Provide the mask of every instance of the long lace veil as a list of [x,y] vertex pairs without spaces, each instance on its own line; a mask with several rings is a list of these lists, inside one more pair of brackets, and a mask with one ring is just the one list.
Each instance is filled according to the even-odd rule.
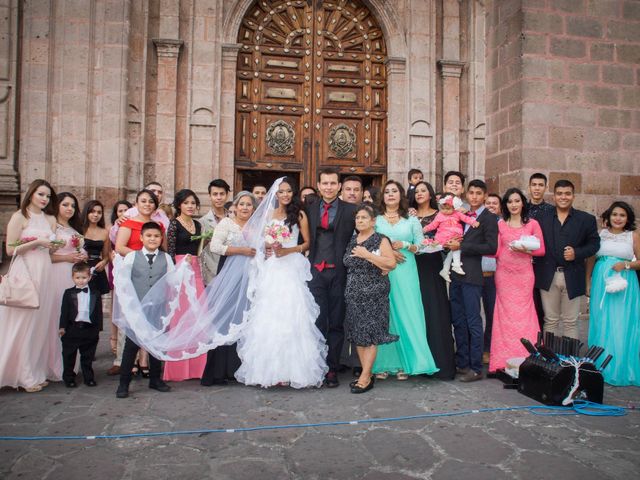
[[[115,297],[112,321],[120,328],[138,345],[157,358],[163,360],[179,360],[193,358],[221,345],[231,344],[237,341],[247,321],[246,313],[254,293],[254,286],[264,263],[264,232],[273,215],[273,211],[277,206],[276,193],[284,177],[276,180],[259,206],[242,230],[242,238],[235,246],[250,246],[257,251],[255,258],[239,255],[229,256],[220,272],[198,298],[195,287],[194,274],[190,265],[183,261],[177,268],[160,279],[140,301],[131,282],[131,267],[124,264],[121,258],[117,259],[114,274]],[[184,295],[189,303],[185,308]]]

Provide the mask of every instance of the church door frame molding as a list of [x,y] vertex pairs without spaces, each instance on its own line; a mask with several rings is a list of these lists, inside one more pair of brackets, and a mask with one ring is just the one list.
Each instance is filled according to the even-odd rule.
[[[389,178],[397,177],[400,181],[409,167],[409,123],[407,105],[407,73],[406,68],[407,48],[395,8],[381,0],[362,0],[376,18],[383,32],[387,48],[387,94],[388,98],[387,115],[387,170]],[[243,18],[255,0],[238,0],[232,9],[228,11],[223,23],[220,87],[219,138],[219,170],[222,178],[235,179],[235,169],[234,164],[235,148],[236,80],[237,57],[242,45],[236,42]]]

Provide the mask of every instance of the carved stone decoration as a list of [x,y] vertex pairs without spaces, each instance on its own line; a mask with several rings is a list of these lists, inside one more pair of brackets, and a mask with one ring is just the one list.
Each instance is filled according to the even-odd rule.
[[356,143],[356,133],[352,128],[345,124],[338,124],[330,130],[328,139],[330,148],[338,158],[343,158],[354,151]]
[[284,155],[290,153],[293,148],[295,137],[295,132],[293,126],[282,120],[279,120],[272,123],[268,128],[266,132],[266,141],[268,146],[275,155]]

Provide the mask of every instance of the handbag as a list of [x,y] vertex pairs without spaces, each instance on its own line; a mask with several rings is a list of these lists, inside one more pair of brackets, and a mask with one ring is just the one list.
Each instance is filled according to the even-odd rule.
[[34,309],[39,308],[39,295],[31,276],[26,263],[23,261],[25,267],[26,273],[19,273],[12,268],[15,260],[18,255],[13,254],[8,273],[0,278],[0,305],[10,307]]

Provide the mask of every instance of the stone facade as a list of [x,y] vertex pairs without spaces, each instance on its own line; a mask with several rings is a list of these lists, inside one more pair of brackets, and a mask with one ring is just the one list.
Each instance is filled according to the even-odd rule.
[[501,191],[511,186],[523,186],[532,172],[541,171],[549,175],[551,185],[559,178],[570,178],[576,186],[579,206],[592,212],[602,213],[614,197],[631,202],[640,212],[640,2],[617,0],[509,0],[492,3],[487,12],[487,141],[486,178],[494,190]]
[[[459,169],[472,177],[486,177],[493,189],[501,190],[510,185],[524,186],[530,172],[541,170],[554,179],[564,175],[577,180],[581,205],[593,211],[602,210],[612,197],[623,197],[638,205],[640,162],[634,160],[640,146],[640,2],[624,0],[362,0],[378,20],[387,44],[388,113],[387,150],[389,178],[404,179],[408,168],[420,167],[437,187],[445,170]],[[16,197],[34,178],[45,177],[61,191],[70,189],[82,199],[96,197],[108,204],[130,195],[151,179],[162,182],[170,200],[177,188],[192,187],[206,203],[206,187],[211,178],[224,177],[231,181],[234,175],[236,69],[240,23],[255,0],[0,0],[0,207],[4,229],[7,214],[15,209]]]

